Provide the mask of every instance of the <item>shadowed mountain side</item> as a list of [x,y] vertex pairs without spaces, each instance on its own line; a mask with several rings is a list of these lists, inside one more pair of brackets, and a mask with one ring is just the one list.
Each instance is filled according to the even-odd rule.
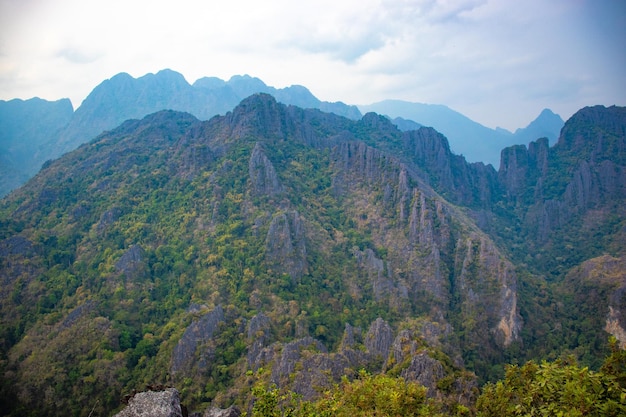
[[57,137],[60,132],[71,120],[73,112],[72,104],[68,99],[64,99],[52,102],[36,98],[28,100],[20,100],[0,101],[0,197],[24,183],[40,169],[41,163],[47,159],[43,147],[52,138]]

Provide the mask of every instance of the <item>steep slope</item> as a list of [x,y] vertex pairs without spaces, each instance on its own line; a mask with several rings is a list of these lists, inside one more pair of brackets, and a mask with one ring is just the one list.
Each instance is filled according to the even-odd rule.
[[0,196],[4,196],[11,190],[22,184],[39,170],[42,157],[42,146],[52,138],[57,136],[60,130],[68,124],[73,114],[71,102],[67,99],[52,102],[36,98],[28,100],[20,100],[0,101],[0,164]]
[[[532,273],[522,272],[518,294],[520,312],[525,324],[521,335],[525,347],[523,357],[530,358],[556,357],[561,352],[570,352],[594,367],[599,365],[609,332],[623,340],[624,319],[620,317],[626,297],[620,287],[626,285],[626,276],[619,260],[624,257],[626,234],[625,208],[626,186],[626,108],[595,106],[581,109],[566,122],[557,143],[551,148],[546,138],[531,142],[528,147],[520,145],[503,149],[501,167],[497,173],[491,167],[471,164],[451,154],[440,135],[433,132],[415,148],[416,162],[430,177],[434,189],[449,200],[464,207],[469,216],[504,249],[514,262]],[[585,271],[587,278],[579,280],[580,270]],[[607,288],[612,286],[619,289],[611,292]],[[613,281],[601,278],[608,274]]]
[[445,395],[466,399],[475,383],[460,371],[463,364],[485,376],[519,342],[522,326],[517,299],[518,271],[497,246],[464,212],[438,195],[411,156],[433,129],[402,134],[385,118],[371,114],[356,122],[331,114],[281,105],[268,95],[254,95],[223,116],[202,123],[188,114],[166,111],[128,122],[49,164],[25,186],[2,201],[0,233],[2,300],[3,397],[10,395],[42,415],[84,414],[93,408],[102,414],[114,409],[120,393],[150,382],[179,384],[186,403],[197,404],[215,399],[225,405],[239,399],[250,380],[247,371],[257,372],[279,384],[290,384],[303,395],[353,369],[391,370],[429,385],[436,396],[444,376],[460,382]]
[[[597,106],[582,109],[566,122],[558,142],[554,147],[548,148],[547,140],[539,140],[526,147],[514,147],[503,150],[503,160],[499,175],[506,191],[504,203],[518,220],[521,233],[517,233],[522,243],[519,250],[529,256],[526,260],[543,273],[559,276],[572,267],[585,260],[607,253],[618,254],[622,250],[624,219],[624,202],[626,195],[626,108]],[[545,252],[559,254],[551,259],[545,259],[541,254]],[[582,249],[577,242],[588,242]]]

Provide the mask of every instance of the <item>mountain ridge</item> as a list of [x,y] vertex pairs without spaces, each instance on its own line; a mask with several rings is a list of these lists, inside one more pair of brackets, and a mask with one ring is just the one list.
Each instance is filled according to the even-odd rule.
[[[126,73],[120,73],[100,83],[63,124],[59,126],[52,124],[46,127],[45,137],[26,138],[22,143],[26,148],[26,152],[16,153],[3,152],[0,157],[8,159],[8,163],[2,167],[8,171],[6,178],[15,178],[0,189],[0,196],[4,195],[28,178],[33,176],[44,162],[50,159],[54,159],[88,141],[104,131],[111,129],[128,119],[140,118],[156,111],[168,109],[189,112],[201,119],[207,120],[218,114],[223,114],[232,109],[251,92],[268,92],[276,95],[280,101],[305,107],[311,106],[353,118],[360,118],[360,114],[356,106],[349,106],[340,102],[334,103],[324,102],[315,98],[305,87],[295,86],[279,89],[267,86],[260,79],[247,76],[233,76],[228,82],[216,79],[212,81],[200,79],[191,86],[180,73],[167,69],[135,78]],[[0,118],[12,118],[15,110],[10,109],[12,102],[6,102],[7,112],[5,117],[0,107]],[[32,117],[39,123],[47,119],[32,109]],[[25,132],[33,123],[21,123],[20,128]],[[36,149],[28,148],[29,143],[37,142]],[[62,103],[70,103],[65,98]],[[16,141],[12,137],[7,141]]]
[[[595,275],[593,271],[624,256],[619,234],[624,224],[624,108],[584,108],[567,122],[558,144],[550,148],[546,139],[505,149],[501,170],[453,154],[445,137],[430,127],[402,133],[386,118],[370,112],[357,121],[332,114],[281,104],[268,94],[255,94],[224,115],[201,121],[186,112],[162,111],[124,123],[46,165],[33,179],[0,202],[1,334],[5,387],[15,387],[19,402],[51,415],[87,407],[98,392],[100,413],[116,408],[116,396],[146,381],[158,380],[184,386],[181,396],[195,406],[212,401],[224,406],[243,401],[252,373],[270,369],[260,377],[308,396],[313,385],[330,383],[348,368],[386,369],[422,381],[437,395],[468,399],[476,381],[463,372],[466,366],[484,379],[496,377],[504,362],[574,352],[595,366],[606,326],[613,331],[625,327],[619,311],[624,294],[615,288],[603,289],[594,300],[595,315],[573,302],[580,294],[567,294],[562,282]],[[575,252],[566,245],[593,239],[595,247]],[[577,314],[585,315],[585,342],[581,342]],[[547,239],[522,239],[545,231]],[[442,377],[455,389],[443,391]],[[538,212],[547,222],[531,221]],[[573,151],[584,159],[570,159]]]
[[[281,102],[305,108],[314,108],[348,117],[355,120],[360,118],[361,114],[357,106],[350,106],[340,102],[332,103],[321,101],[311,94],[305,87],[296,85],[284,88],[276,88],[265,85],[260,79],[246,75],[233,76],[228,82],[215,77],[202,77],[190,85],[180,73],[167,69],[135,78],[126,73],[120,73],[99,84],[75,111],[69,121],[60,126],[49,124],[45,138],[26,138],[22,141],[25,151],[16,153],[3,150],[1,154],[4,183],[0,185],[0,196],[4,195],[34,175],[43,163],[73,149],[104,131],[111,129],[128,119],[139,118],[159,110],[170,109],[189,112],[204,120],[231,110],[243,99],[253,93],[262,92],[272,94]],[[554,127],[529,131],[525,130],[514,135],[490,130],[453,111],[445,111],[454,118],[445,117],[437,123],[430,123],[451,139],[453,151],[465,155],[468,160],[488,162],[497,167],[501,148],[513,143],[526,143],[537,138],[533,134],[545,134],[553,140]],[[396,123],[404,130],[414,129],[420,127],[419,121],[405,121],[397,119]],[[462,132],[476,130],[483,133],[472,135],[469,147],[463,143],[469,142]],[[449,133],[445,126],[452,126],[459,121],[464,128]],[[38,123],[45,121],[47,117],[33,113],[30,117]],[[508,141],[491,143],[494,135],[506,136]],[[29,123],[23,122],[22,131],[27,132]],[[429,105],[438,109],[448,109],[444,106]],[[37,143],[37,149],[29,147],[31,143]],[[481,149],[481,153],[475,154],[474,149]]]
[[560,117],[548,109],[544,109],[527,127],[517,129],[515,134],[501,128],[493,129],[488,128],[451,109],[444,105],[428,104],[395,100],[386,100],[368,105],[359,105],[360,110],[364,112],[371,111],[389,116],[393,118],[399,117],[411,120],[426,126],[431,126],[446,136],[454,153],[462,155],[470,162],[482,162],[498,167],[500,162],[500,151],[506,147],[518,144],[527,144],[531,141],[546,136],[552,144],[558,137],[564,122]]

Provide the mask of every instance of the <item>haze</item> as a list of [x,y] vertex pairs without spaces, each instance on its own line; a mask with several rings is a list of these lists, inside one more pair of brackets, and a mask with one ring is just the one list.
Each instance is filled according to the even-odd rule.
[[546,106],[566,119],[583,105],[626,105],[626,23],[626,4],[622,1],[561,0],[489,1],[380,0],[295,2],[285,0],[212,2],[187,0],[161,1],[0,0],[0,99],[40,97],[50,100],[69,97],[76,108],[98,83],[122,71],[136,77],[168,67],[183,74],[190,83],[205,75],[227,79],[236,74],[250,74],[275,87],[303,84],[322,100],[366,105],[386,98],[446,105],[487,126],[514,129],[527,125]]

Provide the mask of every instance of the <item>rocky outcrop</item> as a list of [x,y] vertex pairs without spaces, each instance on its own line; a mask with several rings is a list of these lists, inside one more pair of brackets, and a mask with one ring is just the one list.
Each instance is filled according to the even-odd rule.
[[451,368],[444,368],[443,364],[429,353],[431,348],[421,336],[425,327],[415,330],[402,330],[394,338],[394,331],[385,320],[379,318],[373,322],[365,335],[361,334],[361,330],[346,324],[342,342],[337,352],[328,352],[323,344],[311,337],[306,337],[286,344],[276,343],[262,349],[254,360],[252,368],[271,367],[271,382],[280,387],[287,387],[309,400],[317,397],[321,389],[330,387],[348,373],[349,377],[354,377],[356,370],[365,368],[391,372],[411,381],[416,381],[428,388],[428,395],[433,397],[443,395],[438,388],[438,382],[445,377],[454,381],[452,391],[461,398],[467,399],[475,394],[476,382],[472,375],[453,376]]
[[248,324],[247,338],[248,340],[248,364],[251,368],[256,369],[255,362],[261,351],[269,342],[271,335],[271,323],[269,318],[261,312],[253,317]]
[[145,252],[140,245],[132,245],[118,260],[115,264],[115,270],[129,278],[134,278],[146,273],[146,266],[144,260]]
[[565,123],[556,146],[560,152],[579,155],[582,159],[592,160],[598,162],[604,159],[610,159],[624,165],[626,154],[626,144],[623,140],[626,135],[626,107],[608,106],[591,106],[579,110]]
[[468,206],[474,208],[490,208],[493,201],[500,193],[496,172],[491,165],[486,165],[482,163],[469,163],[461,156],[453,154],[450,149],[447,139],[440,133],[431,128],[422,127],[417,130],[404,133],[402,138],[404,151],[409,154],[413,161],[428,177],[431,185],[436,191],[444,196],[451,202]]
[[504,347],[519,339],[522,324],[522,320],[517,307],[517,279],[513,265],[500,254],[491,241],[484,236],[473,235],[457,243],[456,265],[455,269],[460,272],[455,277],[454,285],[461,299],[461,314],[464,318],[462,326],[466,327],[466,331],[481,333],[485,335],[489,332],[495,333],[495,342]]
[[613,306],[609,306],[609,313],[606,319],[606,325],[604,329],[605,331],[615,337],[619,342],[619,344],[622,349],[626,349],[626,330],[620,322],[622,317],[622,312]]
[[381,301],[383,298],[391,296],[402,295],[407,298],[406,288],[400,289],[396,288],[395,284],[392,278],[391,270],[385,267],[384,261],[376,256],[374,252],[370,249],[363,251],[354,248],[353,252],[358,266],[365,274],[368,282],[372,289],[374,297],[377,301]]
[[440,200],[427,200],[426,195],[418,190],[414,190],[408,225],[408,239],[412,250],[409,255],[408,280],[413,290],[427,293],[433,296],[436,301],[445,303],[449,296],[447,281],[444,277],[446,268],[441,258],[441,250],[449,247],[450,241],[450,226],[449,215]]
[[90,300],[80,305],[71,311],[59,325],[59,329],[63,330],[70,327],[79,320],[87,315],[96,309],[96,303]]
[[609,207],[616,201],[626,198],[626,143],[623,138],[626,127],[626,111],[622,108],[597,106],[581,109],[564,124],[558,143],[552,148],[548,148],[548,140],[544,138],[530,143],[528,149],[522,145],[502,150],[502,161],[498,177],[509,204],[514,204],[521,210],[524,228],[541,244],[546,243],[552,234],[571,221],[592,211]]
[[391,328],[387,322],[380,318],[378,318],[372,324],[365,336],[364,343],[369,353],[375,357],[379,357],[384,360],[388,357],[391,346],[393,342],[393,333]]
[[[336,171],[333,183],[336,192],[348,201],[355,218],[367,219],[359,225],[371,235],[376,245],[386,249],[382,257],[377,256],[373,249],[352,248],[361,278],[354,296],[358,297],[360,292],[370,291],[374,299],[380,301],[388,300],[391,308],[401,311],[410,306],[424,306],[426,315],[434,322],[444,323],[442,312],[449,316],[451,300],[462,300],[454,305],[453,314],[459,314],[464,327],[474,340],[489,340],[497,351],[519,339],[522,323],[517,302],[517,279],[512,263],[504,257],[493,241],[484,234],[459,210],[436,195],[428,185],[421,182],[417,173],[409,166],[361,142],[346,142],[336,146],[332,156]],[[445,138],[428,130],[409,133],[405,149],[410,143],[414,150],[413,158],[421,159],[422,166],[436,168],[437,158],[441,159],[440,168],[451,162]],[[475,198],[472,182],[481,177],[469,175],[471,169],[464,165],[463,169],[449,167],[440,172],[439,186],[449,179],[446,187],[462,200],[466,189]],[[486,175],[494,189],[482,198],[490,199],[492,191],[497,192],[497,178]],[[455,175],[464,172],[468,174],[460,183]],[[542,155],[542,150],[533,147],[533,155]]]
[[162,391],[149,391],[137,393],[133,397],[129,399],[127,406],[113,417],[183,417],[183,413],[181,405],[179,392],[173,388],[168,388]]
[[308,271],[306,240],[306,231],[304,221],[296,210],[287,212],[280,212],[273,217],[270,223],[266,238],[265,249],[266,253],[265,255],[266,261],[273,271],[279,274],[288,274],[295,283]]
[[260,143],[257,141],[249,161],[249,174],[251,191],[254,196],[272,196],[280,194],[283,191],[275,169],[270,160],[266,156]]
[[225,409],[221,409],[216,407],[209,407],[201,417],[238,417],[242,415],[240,410],[233,406],[232,406]]
[[589,304],[589,308],[596,314],[595,320],[603,320],[604,330],[616,338],[622,348],[626,349],[626,302],[626,256],[616,257],[605,255],[600,257],[588,260],[576,268],[572,269],[568,275],[568,279],[565,284],[567,288],[574,291],[577,299],[582,300]]
[[210,343],[213,337],[214,333],[218,331],[220,322],[224,322],[224,312],[221,306],[217,305],[211,312],[205,314],[188,326],[173,351],[170,370],[173,377],[181,373],[192,373],[192,369],[195,368],[195,372],[200,372],[206,369],[209,361],[213,353],[213,349]]

